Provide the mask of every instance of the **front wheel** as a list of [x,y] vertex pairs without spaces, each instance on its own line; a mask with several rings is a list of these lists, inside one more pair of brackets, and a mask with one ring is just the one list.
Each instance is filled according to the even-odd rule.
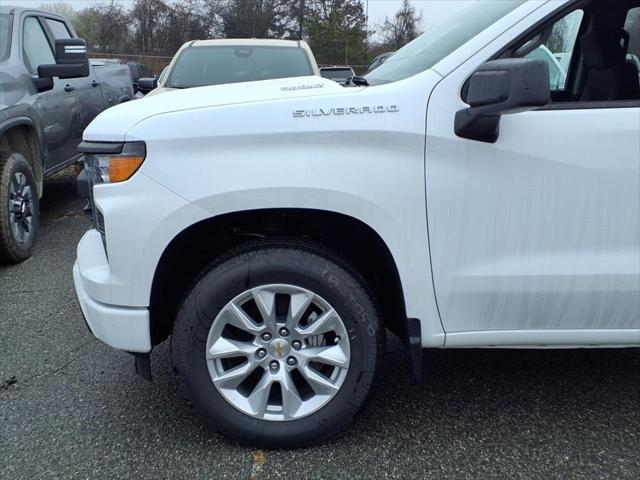
[[305,246],[279,244],[255,246],[235,252],[202,276],[186,296],[177,316],[172,341],[174,367],[186,395],[217,430],[244,443],[268,447],[293,447],[318,442],[343,429],[352,421],[368,394],[374,378],[381,334],[376,308],[361,278],[348,270],[330,253]]
[[0,264],[7,264],[18,263],[29,257],[36,239],[39,222],[39,206],[37,190],[33,173],[27,161],[21,154],[12,152],[0,152]]

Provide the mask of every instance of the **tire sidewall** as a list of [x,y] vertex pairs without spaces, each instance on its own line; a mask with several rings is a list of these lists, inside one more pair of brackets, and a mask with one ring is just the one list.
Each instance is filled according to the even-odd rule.
[[[299,250],[272,248],[241,254],[213,268],[203,275],[187,296],[180,309],[172,342],[175,350],[181,353],[177,368],[189,380],[185,386],[189,398],[204,414],[214,426],[243,441],[267,440],[273,447],[304,443],[324,438],[346,427],[367,397],[374,376],[378,351],[378,320],[374,306],[362,285],[343,268],[319,255]],[[349,335],[351,359],[348,372],[340,390],[329,403],[316,412],[298,420],[279,422],[260,420],[249,416],[232,406],[218,391],[211,380],[205,356],[206,341],[213,321],[230,300],[249,289],[275,283],[293,285],[307,289],[319,295],[335,309],[344,323]]]
[[[39,228],[39,201],[37,188],[33,172],[25,157],[18,153],[12,152],[1,152],[0,157],[0,206],[2,210],[0,214],[0,251],[0,257],[5,257],[10,262],[19,262],[29,257],[36,241]],[[10,184],[16,173],[24,174],[32,191],[32,233],[24,244],[19,243],[14,237],[11,229],[8,205],[10,190]]]

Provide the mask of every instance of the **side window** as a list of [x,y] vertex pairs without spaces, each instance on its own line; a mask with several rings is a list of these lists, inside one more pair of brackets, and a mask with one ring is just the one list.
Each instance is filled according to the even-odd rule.
[[633,64],[638,70],[640,76],[640,7],[637,7],[630,10],[628,13],[624,28],[629,35],[629,47],[626,60]]
[[571,64],[571,60],[584,14],[583,10],[577,10],[572,12],[558,21],[538,38],[542,41],[536,48],[525,55],[526,58],[544,60],[549,64],[550,82],[551,90],[557,92],[565,90],[567,75]]
[[30,72],[33,74],[37,73],[37,66],[45,64],[55,64],[55,59],[49,43],[45,34],[37,18],[33,17],[29,17],[24,20],[23,39],[23,49],[27,66]]
[[67,39],[72,38],[70,33],[66,26],[63,22],[48,18],[45,20],[53,35],[55,39]]

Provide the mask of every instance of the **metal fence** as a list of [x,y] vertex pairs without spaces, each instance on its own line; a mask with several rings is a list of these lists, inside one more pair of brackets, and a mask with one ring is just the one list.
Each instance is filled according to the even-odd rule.
[[97,52],[91,52],[89,56],[91,58],[106,58],[119,60],[123,63],[139,63],[144,65],[151,74],[159,76],[162,71],[171,61],[172,57],[168,56],[140,55],[120,54]]
[[[139,63],[145,65],[149,72],[154,75],[159,75],[162,71],[171,61],[172,57],[168,56],[141,55],[123,54],[96,52],[90,52],[90,58],[106,58],[119,60],[123,63]],[[357,74],[361,74],[365,72],[367,67],[366,65],[355,64],[351,64],[351,66]],[[333,66],[331,65],[319,65],[322,66]]]

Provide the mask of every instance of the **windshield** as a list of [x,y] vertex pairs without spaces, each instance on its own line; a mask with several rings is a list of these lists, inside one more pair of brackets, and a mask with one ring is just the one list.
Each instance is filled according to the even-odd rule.
[[456,2],[459,7],[455,9],[436,26],[428,30],[422,35],[401,49],[370,73],[366,77],[370,84],[388,83],[404,79],[424,71],[432,67],[451,53],[525,2],[525,0],[479,0],[475,1]]
[[323,78],[334,79],[346,79],[354,76],[353,70],[349,68],[350,69],[322,69],[320,73]]
[[169,74],[166,86],[173,88],[183,88],[271,79],[313,75],[314,73],[307,55],[303,49],[295,47],[231,46],[198,46],[186,48],[179,56]]
[[0,61],[4,60],[9,56],[10,52],[11,28],[11,16],[4,14],[0,15]]

